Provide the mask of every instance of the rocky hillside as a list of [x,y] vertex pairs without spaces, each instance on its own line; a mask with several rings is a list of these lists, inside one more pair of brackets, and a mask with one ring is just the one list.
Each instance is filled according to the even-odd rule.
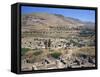
[[23,37],[28,36],[35,36],[35,38],[38,34],[41,38],[41,36],[44,37],[42,36],[47,37],[56,37],[54,36],[58,37],[62,37],[66,38],[66,36],[78,35],[78,33],[79,33],[81,29],[88,27],[90,30],[92,26],[92,29],[94,29],[94,23],[89,23],[88,21],[88,23],[80,21],[80,20],[68,17],[64,17],[63,15],[56,14],[40,13],[33,13],[31,14],[26,14],[22,15],[22,22],[21,20],[22,24],[22,31]]

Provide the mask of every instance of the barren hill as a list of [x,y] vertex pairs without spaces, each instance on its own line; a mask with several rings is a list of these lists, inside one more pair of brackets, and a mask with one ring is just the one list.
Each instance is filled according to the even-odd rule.
[[[21,20],[22,24],[22,32],[23,36],[29,35],[29,37],[31,32],[31,35],[36,36],[36,35],[48,37],[55,37],[53,36],[63,37],[71,35],[78,35],[78,33],[79,33],[81,29],[88,27],[88,28],[92,28],[90,26],[93,25],[92,27],[94,28],[94,25],[92,24],[80,21],[80,20],[74,18],[66,17],[62,16],[64,15],[57,14],[41,13],[34,13],[30,14],[26,14],[22,15],[22,22]],[[87,26],[89,25],[89,27]]]

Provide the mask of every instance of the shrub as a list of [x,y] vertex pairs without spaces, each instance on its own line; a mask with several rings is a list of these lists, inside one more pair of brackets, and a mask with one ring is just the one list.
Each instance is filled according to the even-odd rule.
[[31,49],[28,48],[21,48],[21,55],[26,55],[24,54]]
[[53,52],[55,53],[51,53],[51,56],[57,59],[58,58],[60,57],[61,53],[59,52]]

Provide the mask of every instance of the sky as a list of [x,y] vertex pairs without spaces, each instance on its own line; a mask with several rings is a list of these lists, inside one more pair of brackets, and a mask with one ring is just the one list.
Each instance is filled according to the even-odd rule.
[[56,14],[60,14],[66,17],[70,17],[78,19],[82,21],[91,22],[95,22],[95,11],[94,10],[90,10],[76,9],[69,9],[65,8],[67,9],[59,8],[53,8],[39,7],[25,6],[21,6],[21,13],[24,14],[36,13],[40,12],[38,13],[45,13]]

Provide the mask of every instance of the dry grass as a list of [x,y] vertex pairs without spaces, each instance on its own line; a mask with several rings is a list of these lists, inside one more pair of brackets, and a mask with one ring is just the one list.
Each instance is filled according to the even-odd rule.
[[78,56],[83,55],[91,56],[95,56],[95,47],[81,47],[83,48],[79,48],[75,51],[73,51],[73,55],[74,54]]
[[[30,62],[33,62],[31,63],[36,62],[42,61],[42,60],[47,58],[48,56],[48,55],[54,58],[57,58],[61,56],[66,56],[64,55],[68,56],[66,55],[71,54],[70,57],[77,56],[83,56],[81,55],[89,56],[93,56],[94,58],[95,54],[95,47],[84,47],[80,48],[73,48],[68,50],[60,49],[40,49],[28,51],[24,56],[27,56],[25,57],[29,58]],[[66,53],[67,50],[68,53]]]

